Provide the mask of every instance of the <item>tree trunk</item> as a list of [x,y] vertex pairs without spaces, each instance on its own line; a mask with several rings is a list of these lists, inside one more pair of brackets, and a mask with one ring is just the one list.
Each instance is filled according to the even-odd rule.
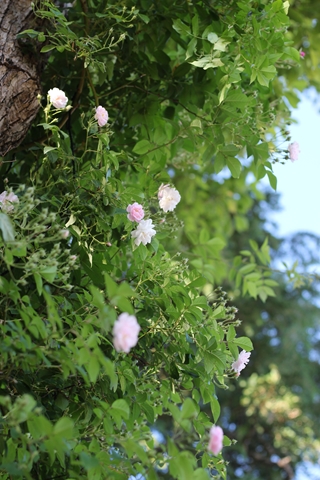
[[27,47],[23,49],[15,36],[20,32],[30,28],[35,28],[35,18],[31,6],[31,0],[0,0],[0,156],[4,155],[12,149],[18,146],[25,136],[39,109],[40,103],[37,97],[40,92],[39,65],[40,63],[39,56],[32,54],[32,50]]

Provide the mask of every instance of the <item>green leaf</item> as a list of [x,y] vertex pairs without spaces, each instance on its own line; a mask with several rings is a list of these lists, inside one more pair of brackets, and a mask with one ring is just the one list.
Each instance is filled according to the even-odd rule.
[[218,35],[212,32],[210,32],[207,36],[208,41],[213,44],[218,41],[219,38]]
[[54,426],[53,429],[53,434],[56,436],[62,437],[63,438],[68,439],[72,438],[73,434],[74,424],[72,420],[70,418],[66,417],[61,417]]
[[[105,281],[106,291],[109,298],[111,299],[117,294],[118,286],[107,272],[104,275]],[[99,295],[99,302],[100,304],[104,304],[104,300],[102,294],[96,289],[95,291],[96,295]]]
[[224,101],[225,104],[229,104],[241,109],[242,111],[250,102],[249,98],[239,90],[232,90],[230,91],[229,91],[227,96]]
[[11,251],[13,256],[20,257],[25,257],[27,254],[27,250],[26,245],[21,244],[19,245],[18,245],[14,248]]
[[137,143],[133,149],[133,152],[139,155],[143,155],[145,154],[154,147],[148,140],[144,139],[138,142]]
[[193,479],[194,466],[196,461],[194,456],[189,453],[191,452],[183,451],[176,456],[175,456],[169,460],[169,470],[171,475],[175,478],[182,480],[189,480]]
[[138,13],[138,17],[146,24],[148,24],[150,22],[150,18],[146,15],[144,14]]
[[190,27],[186,25],[179,19],[175,19],[174,21],[173,19],[173,27],[176,32],[180,34],[188,35],[191,34],[190,29]]
[[226,162],[229,169],[233,178],[238,178],[240,177],[241,169],[242,168],[241,163],[237,158],[233,157],[227,157],[227,161]]
[[44,154],[46,154],[51,151],[56,150],[58,149],[55,147],[46,146],[43,150]]
[[220,38],[214,43],[214,50],[216,50],[224,52],[227,50],[227,45],[231,42],[224,39]]
[[233,144],[226,144],[228,145],[220,146],[219,148],[220,152],[221,152],[225,154],[230,156],[234,156],[238,154],[239,152],[239,147]]
[[57,267],[55,264],[54,266],[50,266],[42,267],[39,269],[39,273],[47,282],[52,283],[53,283],[57,273]]
[[193,35],[197,36],[199,31],[199,19],[198,15],[195,15],[192,19],[192,27]]
[[214,370],[217,370],[219,374],[223,374],[225,368],[225,364],[223,360],[218,356],[218,352],[212,353],[208,351],[204,352],[204,363],[205,369],[208,374],[212,374]]
[[4,258],[5,262],[9,265],[13,265],[14,263],[13,255],[11,250],[7,248],[6,247],[4,254]]
[[56,46],[54,45],[46,45],[42,47],[40,51],[40,53],[45,53],[50,51],[56,48]]
[[100,364],[97,358],[94,354],[92,354],[89,362],[86,366],[86,370],[87,370],[89,376],[90,382],[95,383],[98,377],[100,370]]
[[38,36],[41,32],[36,31],[32,29],[27,29],[17,34],[16,36],[19,40],[19,38],[27,37],[34,38],[38,37]]
[[119,413],[121,417],[125,419],[129,419],[130,414],[130,410],[128,405],[126,401],[123,399],[118,399],[113,402],[111,409]]
[[222,61],[218,58],[214,58],[210,55],[206,55],[201,58],[195,61],[189,62],[193,65],[197,67],[202,67],[205,71],[209,68],[216,68],[224,65]]
[[210,402],[211,409],[214,421],[216,423],[219,418],[220,414],[220,406],[219,402],[216,397],[212,397],[211,401]]
[[214,171],[216,174],[220,172],[223,168],[225,166],[226,160],[225,156],[221,153],[219,152],[215,157],[213,167],[214,167]]
[[233,339],[233,343],[234,343],[239,347],[248,352],[254,349],[251,341],[249,338],[245,337],[240,337],[238,338]]
[[0,227],[2,234],[3,240],[6,242],[14,241],[15,237],[15,234],[14,227],[8,215],[4,213],[0,213]]
[[207,470],[203,468],[199,468],[193,472],[192,477],[193,480],[209,480],[209,475]]
[[234,326],[230,325],[228,329],[227,336],[227,340],[230,341],[234,339],[236,335],[236,332]]
[[191,398],[187,398],[184,402],[182,406],[181,415],[181,419],[188,419],[192,417],[196,417],[197,416],[199,412],[199,408]]
[[42,294],[43,284],[42,279],[39,273],[35,272],[33,274],[35,280],[38,293],[40,295]]
[[204,229],[201,229],[199,239],[200,244],[204,244],[209,241],[210,237],[209,231],[203,228]]
[[267,174],[269,181],[271,187],[276,191],[277,187],[277,178],[271,171],[267,170]]

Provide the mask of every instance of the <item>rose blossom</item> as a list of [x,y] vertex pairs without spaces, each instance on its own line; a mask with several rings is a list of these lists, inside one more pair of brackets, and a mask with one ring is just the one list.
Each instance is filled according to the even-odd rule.
[[0,194],[0,208],[1,208],[3,212],[8,213],[14,210],[14,206],[13,203],[19,203],[19,200],[17,196],[13,192],[7,193],[9,192],[5,191]]
[[178,203],[180,202],[181,197],[178,191],[174,188],[162,184],[159,189],[158,191],[158,195],[159,203],[160,208],[164,210],[164,212],[173,211]]
[[208,450],[212,452],[216,455],[222,450],[223,446],[223,431],[221,427],[213,425],[210,430],[210,438],[208,446]]
[[298,141],[297,143],[296,141],[290,144],[289,144],[288,148],[290,159],[293,162],[297,160],[300,152]]
[[98,124],[100,127],[104,126],[108,122],[108,118],[109,118],[107,110],[103,107],[102,106],[98,106],[96,109],[95,118],[98,122]]
[[121,352],[129,353],[130,349],[136,345],[138,341],[138,336],[140,329],[140,327],[135,316],[127,313],[122,313],[118,318],[115,323],[113,327],[113,341],[114,347],[117,352]]
[[71,232],[67,229],[64,229],[60,231],[61,236],[63,239],[67,239],[69,237],[70,233]]
[[159,200],[163,197],[165,189],[171,186],[168,184],[161,184],[161,185],[158,190],[158,198]]
[[144,211],[142,205],[141,205],[136,202],[135,202],[132,204],[128,205],[127,209],[126,210],[128,213],[127,217],[131,222],[135,221],[139,223],[143,218],[144,216]]
[[49,90],[48,93],[50,100],[54,107],[60,109],[64,109],[68,103],[68,99],[63,91],[55,87],[54,88]]
[[131,232],[131,236],[135,239],[134,242],[138,247],[142,242],[144,246],[145,245],[151,242],[152,236],[153,236],[157,233],[156,232],[153,228],[154,226],[151,219],[147,219],[149,220],[143,220],[138,224],[137,229]]
[[235,362],[232,363],[232,369],[239,374],[245,367],[249,361],[249,357],[251,356],[251,353],[244,350],[242,350],[238,358]]

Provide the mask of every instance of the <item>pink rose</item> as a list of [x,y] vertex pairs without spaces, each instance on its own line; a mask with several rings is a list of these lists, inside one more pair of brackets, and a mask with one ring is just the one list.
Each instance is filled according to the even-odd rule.
[[55,87],[54,88],[49,90],[48,93],[50,100],[54,107],[60,109],[64,109],[68,103],[68,99],[63,91]]
[[19,200],[17,196],[13,192],[7,193],[9,192],[5,191],[0,194],[0,207],[3,212],[8,213],[13,211],[14,209],[14,203],[19,203]]
[[135,316],[127,313],[122,313],[118,318],[115,323],[113,327],[113,341],[114,347],[117,352],[122,352],[129,353],[130,349],[136,345],[138,341],[138,336],[140,329],[140,327]]
[[62,230],[60,232],[61,236],[63,239],[67,239],[69,237],[70,233],[71,232],[67,229]]
[[143,219],[144,215],[144,211],[142,205],[141,205],[136,202],[135,202],[132,204],[128,205],[128,206],[126,210],[128,213],[128,215],[127,216],[130,221],[135,222],[133,221],[139,222]]
[[216,455],[222,450],[223,446],[223,431],[221,427],[213,425],[210,430],[210,438],[208,446],[208,450],[215,454]]
[[239,377],[240,372],[244,369],[249,361],[249,357],[251,356],[251,353],[244,350],[242,350],[238,358],[235,362],[232,363],[232,368],[238,375]]
[[98,124],[100,127],[104,126],[108,122],[108,118],[109,118],[107,110],[103,107],[102,106],[98,106],[96,109],[95,118],[98,122]]
[[165,189],[171,186],[168,184],[161,184],[158,190],[158,198],[159,200],[163,197]]
[[288,148],[290,159],[293,162],[297,160],[298,160],[298,155],[299,157],[300,150],[298,142],[297,143],[296,141],[290,144],[289,144]]

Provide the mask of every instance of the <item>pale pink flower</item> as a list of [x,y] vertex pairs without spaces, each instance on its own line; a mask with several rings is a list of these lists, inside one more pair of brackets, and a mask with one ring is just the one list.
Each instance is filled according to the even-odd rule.
[[95,118],[98,122],[98,125],[101,127],[105,125],[108,121],[109,116],[107,111],[104,107],[100,106],[99,105],[96,109]]
[[55,108],[60,109],[64,109],[68,103],[68,99],[63,91],[55,87],[54,88],[49,90],[48,93],[51,102]]
[[135,239],[134,242],[138,247],[141,243],[144,245],[151,242],[152,237],[156,234],[156,232],[153,228],[154,226],[151,219],[147,219],[149,220],[141,220],[137,227],[137,229],[131,232],[131,236]]
[[120,314],[113,327],[113,341],[114,347],[117,352],[122,352],[129,353],[130,349],[136,345],[138,341],[138,336],[140,329],[140,327],[135,316],[127,313]]
[[14,210],[14,203],[19,203],[19,200],[17,196],[13,192],[7,193],[9,192],[5,191],[0,194],[0,207],[3,212],[8,213]]
[[163,197],[165,189],[171,186],[168,184],[161,184],[161,185],[158,190],[158,198],[159,200]]
[[213,425],[210,430],[210,438],[208,446],[208,450],[210,451],[216,455],[222,450],[223,446],[223,431],[221,427]]
[[181,197],[178,191],[174,188],[162,184],[159,189],[158,192],[159,204],[160,208],[164,210],[164,212],[173,211],[181,199]]
[[71,232],[67,229],[62,230],[60,232],[61,236],[63,239],[67,239],[69,237],[70,233]]
[[296,141],[290,144],[289,144],[288,148],[290,159],[293,162],[297,160],[300,152],[298,141],[297,143]]
[[232,364],[232,369],[239,374],[245,367],[248,363],[249,362],[249,358],[251,355],[251,353],[244,350],[242,350],[239,355],[238,359],[234,362]]
[[303,58],[305,57],[306,53],[303,51],[298,52],[300,53],[300,57]]
[[142,205],[141,205],[136,202],[135,202],[132,204],[128,205],[128,206],[126,210],[128,213],[128,215],[127,216],[130,221],[135,221],[139,223],[143,218],[144,216],[144,211]]

